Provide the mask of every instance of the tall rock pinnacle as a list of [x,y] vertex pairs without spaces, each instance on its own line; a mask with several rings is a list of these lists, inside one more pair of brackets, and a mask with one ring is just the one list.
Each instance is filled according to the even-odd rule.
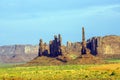
[[86,47],[85,34],[84,27],[82,27],[82,48],[81,52],[82,54],[86,54]]

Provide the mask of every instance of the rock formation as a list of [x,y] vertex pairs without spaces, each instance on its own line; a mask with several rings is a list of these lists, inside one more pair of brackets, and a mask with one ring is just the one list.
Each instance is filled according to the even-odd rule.
[[98,37],[94,37],[90,39],[89,38],[86,42],[85,37],[85,31],[83,26],[82,31],[82,42],[77,42],[73,43],[69,41],[67,42],[66,46],[64,45],[62,45],[62,39],[61,35],[56,36],[55,34],[54,39],[55,40],[51,40],[48,46],[46,43],[47,48],[46,49],[44,48],[43,50],[43,47],[45,47],[44,42],[42,45],[40,41],[39,48],[40,48],[39,51],[40,52],[39,55],[40,56],[44,54],[44,56],[55,57],[59,57],[60,59],[62,58],[66,59],[70,58],[69,59],[74,57],[75,56],[80,57],[78,56],[86,57],[90,57],[91,55],[96,56],[108,58],[119,58],[120,50],[119,51],[120,47],[119,45],[120,43],[120,37],[118,36],[112,36]]
[[87,44],[85,40],[85,34],[84,27],[82,27],[82,44],[81,55],[89,55],[91,53],[90,49],[87,48]]
[[81,54],[82,44],[79,42],[71,43],[73,42],[67,41],[66,48],[66,53],[69,53],[67,54],[72,53],[74,53],[72,52],[79,54]]
[[42,56],[55,57],[56,57],[60,55],[62,55],[62,48],[61,50],[62,46],[62,38],[60,34],[59,33],[58,38],[55,34],[54,39],[55,40],[51,40],[49,43],[49,48],[48,46],[45,42],[44,44],[41,38],[40,40],[39,47],[38,55],[39,57]]
[[111,36],[99,37],[94,37],[88,40],[87,45],[87,46],[91,51],[92,54],[98,56],[105,58],[120,58],[120,36],[110,35]]
[[49,45],[50,51],[49,49],[50,53],[51,58],[52,57],[56,57],[60,55],[62,55],[62,51],[61,47],[62,43],[62,38],[60,34],[59,33],[58,38],[55,34],[54,39],[55,40],[50,41]]
[[85,55],[87,50],[85,49],[87,49],[86,47],[85,34],[84,27],[82,27],[82,47],[81,52],[83,56],[84,53]]
[[100,44],[99,45],[99,40],[98,39],[100,38],[93,37],[93,38],[88,40],[87,43],[87,48],[88,48],[92,51],[90,52],[94,55],[97,55],[98,51],[97,53],[97,49]]
[[38,56],[42,56],[42,55],[44,51],[44,44],[42,39],[40,39],[39,48]]

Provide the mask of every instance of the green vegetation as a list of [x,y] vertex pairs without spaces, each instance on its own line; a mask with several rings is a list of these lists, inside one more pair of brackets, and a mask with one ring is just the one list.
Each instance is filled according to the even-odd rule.
[[105,61],[112,63],[119,63],[120,61],[120,59],[106,59]]
[[5,68],[14,66],[12,65],[14,64],[10,64],[0,63],[0,68]]
[[24,67],[12,67],[0,68],[0,79],[3,80],[119,80],[120,78],[120,63],[116,63],[112,64],[108,64],[94,65],[93,64],[89,65],[71,65],[55,66],[40,66]]
[[24,64],[24,62],[22,63],[0,63],[0,68],[6,68],[13,67],[15,65]]

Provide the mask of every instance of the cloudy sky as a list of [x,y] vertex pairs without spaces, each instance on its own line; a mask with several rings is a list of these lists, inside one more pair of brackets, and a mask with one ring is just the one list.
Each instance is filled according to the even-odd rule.
[[120,35],[120,0],[72,0],[0,0],[0,45],[22,44],[38,44],[40,38],[42,38],[45,42],[49,43],[49,40],[53,39],[54,34],[58,34],[60,33],[63,37],[63,43],[64,43],[68,40],[73,42],[80,41],[81,41],[81,30],[82,26],[84,26],[86,31],[86,37],[87,39],[94,36],[114,35]]

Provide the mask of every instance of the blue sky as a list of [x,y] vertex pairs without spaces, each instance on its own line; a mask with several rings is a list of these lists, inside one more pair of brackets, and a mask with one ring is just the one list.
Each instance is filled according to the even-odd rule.
[[81,41],[81,30],[82,26],[84,26],[86,31],[86,37],[87,39],[94,36],[116,35],[120,35],[120,0],[72,0],[0,0],[0,45],[22,44],[38,44],[40,38],[42,38],[45,42],[49,43],[49,40],[53,39],[54,34],[61,34],[63,38],[63,43],[64,43],[68,40],[73,42],[80,41]]

